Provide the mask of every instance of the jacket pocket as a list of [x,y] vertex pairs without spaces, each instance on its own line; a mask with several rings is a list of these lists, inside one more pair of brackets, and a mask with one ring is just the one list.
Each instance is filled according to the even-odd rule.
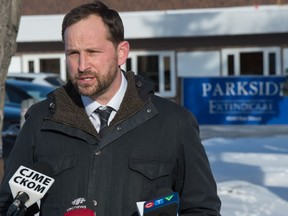
[[74,154],[66,154],[58,155],[38,155],[38,161],[44,162],[48,164],[52,167],[53,173],[51,177],[55,180],[52,186],[48,191],[46,195],[42,200],[42,207],[47,209],[48,208],[63,208],[63,203],[69,203],[65,201],[66,197],[71,197],[71,193],[74,191],[70,181],[73,181],[73,176],[69,170],[77,165],[77,156]]
[[129,168],[132,170],[137,172],[141,174],[150,180],[155,180],[161,177],[167,176],[170,174],[171,170],[171,165],[162,161],[159,161],[151,159],[140,159],[130,158],[129,163]]
[[134,158],[130,158],[128,164],[130,172],[129,175],[129,179],[126,185],[127,189],[127,193],[128,207],[132,209],[135,208],[135,202],[146,200],[149,200],[156,197],[155,192],[157,193],[160,188],[171,188],[172,182],[172,165],[165,161],[161,161],[156,159],[152,159],[144,158],[146,159]]
[[77,159],[76,155],[70,154],[66,154],[61,155],[39,155],[38,158],[39,161],[45,162],[50,165],[53,171],[53,176],[55,176],[68,169],[72,168],[76,165],[77,161]]

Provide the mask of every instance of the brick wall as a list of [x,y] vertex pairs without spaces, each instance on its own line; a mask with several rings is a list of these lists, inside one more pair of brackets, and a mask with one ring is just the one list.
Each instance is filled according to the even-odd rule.
[[[115,9],[119,11],[134,11],[157,10],[170,10],[177,9],[200,8],[228,7],[242,6],[265,5],[269,5],[273,4],[280,5],[288,4],[288,0],[104,0],[102,1],[110,7]],[[25,15],[55,14],[63,14],[67,13],[70,9],[76,6],[85,2],[91,2],[91,0],[65,0],[61,1],[57,0],[47,0],[43,1],[35,0],[22,0],[22,14]]]

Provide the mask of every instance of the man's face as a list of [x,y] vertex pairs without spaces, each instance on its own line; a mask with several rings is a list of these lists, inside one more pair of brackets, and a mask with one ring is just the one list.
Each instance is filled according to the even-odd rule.
[[67,65],[72,83],[82,96],[83,95],[88,96],[95,100],[104,97],[108,98],[116,92],[121,82],[121,73],[119,72],[117,47],[116,49],[112,42],[107,39],[107,31],[100,17],[91,14],[90,16],[74,24],[67,28],[64,35],[65,45],[65,50]]

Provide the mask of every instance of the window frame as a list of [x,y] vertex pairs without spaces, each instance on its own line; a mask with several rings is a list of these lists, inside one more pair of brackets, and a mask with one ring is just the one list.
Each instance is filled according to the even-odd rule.
[[240,54],[242,53],[257,52],[263,52],[263,74],[261,75],[268,76],[269,76],[269,54],[271,53],[275,53],[276,62],[275,63],[276,71],[275,75],[281,75],[281,51],[280,47],[249,47],[245,48],[231,48],[223,49],[221,50],[222,68],[222,76],[229,76],[228,71],[228,57],[232,55],[234,56],[234,76],[241,76],[240,71]]
[[28,73],[29,71],[29,62],[31,62],[31,60],[34,64],[34,72],[32,73],[37,73],[44,72],[40,70],[40,60],[51,59],[59,59],[60,65],[60,78],[63,80],[67,80],[66,65],[66,58],[64,53],[52,53],[50,54],[24,54],[22,57],[22,68],[23,72]]
[[[175,57],[175,52],[173,51],[130,51],[128,58],[129,59],[131,59],[131,70],[136,74],[138,74],[137,70],[138,66],[137,57],[140,56],[153,56],[157,55],[159,58],[159,84],[158,82],[159,88],[159,92],[155,92],[155,94],[160,96],[163,97],[171,98],[176,96],[176,78]],[[170,59],[170,90],[165,90],[165,72],[164,67],[165,69],[164,61],[165,57],[169,57]],[[126,63],[122,65],[122,69],[126,70]]]

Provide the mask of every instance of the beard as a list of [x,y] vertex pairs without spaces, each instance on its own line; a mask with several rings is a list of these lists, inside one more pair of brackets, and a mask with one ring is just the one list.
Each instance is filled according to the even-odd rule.
[[[97,73],[93,71],[89,70],[79,73],[75,76],[72,78],[71,76],[71,80],[74,86],[79,93],[81,95],[91,97],[91,98],[96,97],[103,94],[108,91],[109,88],[114,81],[117,75],[118,71],[118,67],[114,67],[116,68],[112,68],[105,74]],[[80,76],[87,76],[92,77],[95,79],[92,84],[79,84],[78,79],[82,77]]]

